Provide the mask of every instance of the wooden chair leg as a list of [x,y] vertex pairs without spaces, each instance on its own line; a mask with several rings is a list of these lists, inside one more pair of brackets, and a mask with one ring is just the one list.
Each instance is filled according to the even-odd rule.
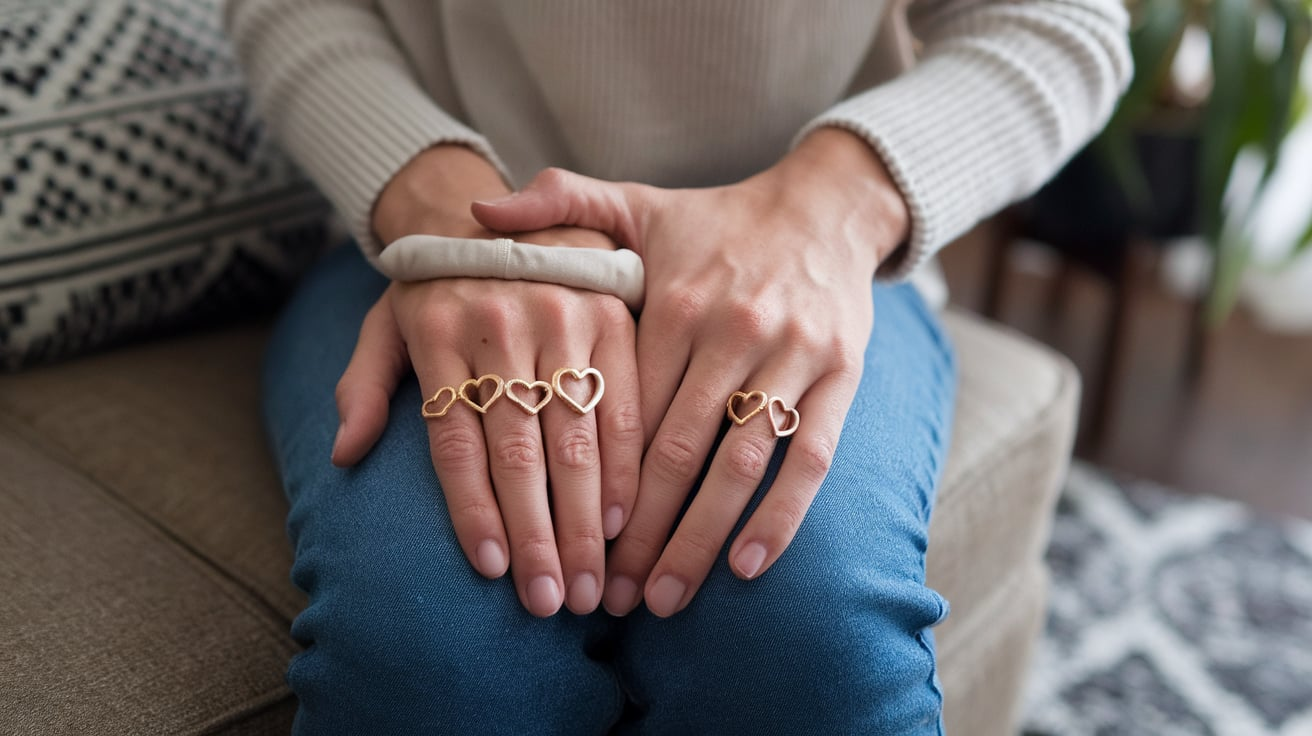
[[1090,396],[1091,411],[1089,420],[1087,450],[1094,455],[1101,454],[1106,447],[1115,403],[1119,396],[1121,379],[1121,366],[1128,336],[1127,331],[1132,304],[1134,271],[1128,245],[1122,250],[1125,254],[1120,265],[1119,274],[1112,282],[1112,302],[1103,337],[1102,360]]
[[988,318],[997,321],[1001,320],[1003,295],[1014,237],[1014,229],[1004,222],[993,228],[991,234],[991,252],[983,299],[982,312]]

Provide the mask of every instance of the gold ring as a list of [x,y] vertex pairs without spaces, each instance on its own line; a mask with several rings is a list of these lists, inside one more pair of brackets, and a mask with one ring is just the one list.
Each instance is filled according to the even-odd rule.
[[[767,403],[767,412],[774,435],[778,438],[787,437],[796,432],[800,423],[800,415],[795,408],[788,407],[780,397],[775,396],[770,398]],[[776,415],[776,406],[779,406],[779,415]],[[780,424],[782,419],[784,423]]]
[[[605,388],[604,379],[601,373],[596,369],[591,367],[580,370],[574,368],[562,367],[552,375],[551,385],[556,395],[578,414],[585,414],[592,410],[602,398]],[[562,380],[565,376],[569,376],[579,383],[583,382],[590,378],[595,379],[591,395],[586,401],[581,403],[573,398],[563,387]]]
[[[505,382],[505,397],[530,415],[535,415],[552,400],[554,394],[552,386],[547,381],[536,380],[531,382],[516,378]],[[521,387],[530,392],[540,389],[544,391],[543,398],[535,403],[530,403],[530,401],[515,395],[515,387]]]
[[[729,419],[740,427],[750,419],[766,409],[768,398],[765,392],[758,390],[748,392],[738,391],[733,392],[726,403],[726,413]],[[740,411],[748,406],[752,408],[744,414]]]
[[[450,386],[443,386],[429,398],[425,401],[421,407],[421,416],[426,419],[439,418],[444,417],[455,402],[457,398],[457,394],[456,390]],[[443,397],[444,393],[449,393],[449,397],[445,398],[445,403],[443,403]],[[430,404],[435,407],[440,405],[440,409],[436,409],[430,410]]]
[[[459,399],[479,413],[484,415],[490,406],[494,403],[503,395],[505,388],[505,381],[497,374],[486,374],[477,378],[470,378],[462,382],[456,392]],[[480,391],[483,384],[488,381],[494,382],[495,390],[490,398],[480,404],[475,398],[471,399],[467,392],[470,387],[474,387],[476,392]]]

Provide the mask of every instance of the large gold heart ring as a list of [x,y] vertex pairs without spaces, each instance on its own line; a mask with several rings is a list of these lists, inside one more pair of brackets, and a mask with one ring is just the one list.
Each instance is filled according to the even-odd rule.
[[740,427],[750,419],[766,409],[768,397],[765,392],[758,390],[748,392],[736,391],[731,394],[726,404],[726,412],[729,419]]
[[[552,376],[551,385],[556,395],[578,414],[585,414],[592,410],[602,398],[605,388],[604,379],[602,375],[597,369],[589,367],[582,370],[565,367],[561,367]],[[577,383],[583,383],[592,378],[592,391],[588,399],[581,402],[575,399],[563,386],[563,380],[567,376]]]
[[[530,415],[535,415],[552,400],[554,394],[552,386],[548,382],[539,380],[531,382],[517,378],[506,381],[505,388],[505,397]],[[533,403],[534,392],[540,390],[544,392],[541,399]],[[523,388],[528,398],[522,398],[516,395],[516,388]]]
[[443,386],[422,404],[421,411],[421,416],[426,419],[444,417],[457,399],[457,390],[449,386]]
[[[486,374],[477,378],[467,379],[461,383],[456,393],[460,400],[481,414],[485,414],[490,406],[502,396],[505,390],[505,381],[497,374]],[[483,383],[493,382],[495,388],[490,398],[480,404],[479,400],[482,392]],[[471,387],[475,390],[472,399],[468,392]]]

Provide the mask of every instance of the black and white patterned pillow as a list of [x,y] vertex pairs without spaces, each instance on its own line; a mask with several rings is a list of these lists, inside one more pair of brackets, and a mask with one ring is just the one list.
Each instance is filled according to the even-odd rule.
[[10,369],[67,356],[124,339],[269,307],[332,237],[328,205],[284,154],[277,150],[254,115],[231,50],[221,31],[220,0],[0,0],[0,368]]

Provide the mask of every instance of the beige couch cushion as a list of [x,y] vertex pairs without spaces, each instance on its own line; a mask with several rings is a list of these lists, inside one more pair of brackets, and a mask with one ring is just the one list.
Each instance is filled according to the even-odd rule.
[[[290,556],[283,530],[285,507],[259,422],[259,365],[267,328],[256,325],[139,346],[0,379],[0,466],[22,462],[0,488],[0,582],[27,580],[0,608],[0,632],[14,631],[31,646],[20,659],[0,657],[0,691],[19,686],[20,699],[0,699],[0,732],[41,733],[78,732],[71,724],[97,718],[102,732],[195,732],[203,722],[242,733],[285,730],[295,704],[281,685],[282,671],[294,647],[285,631],[303,599],[288,581]],[[929,582],[950,599],[954,612],[939,637],[949,718],[972,703],[1003,702],[972,734],[1005,731],[1012,682],[973,674],[1013,672],[1036,625],[1036,565],[1058,476],[1064,470],[1078,383],[1068,363],[1024,339],[960,314],[946,318],[960,354],[961,380],[953,443],[931,530]],[[70,513],[53,514],[52,499]],[[11,540],[9,528],[29,530]],[[1027,604],[1007,605],[1013,595]]]

